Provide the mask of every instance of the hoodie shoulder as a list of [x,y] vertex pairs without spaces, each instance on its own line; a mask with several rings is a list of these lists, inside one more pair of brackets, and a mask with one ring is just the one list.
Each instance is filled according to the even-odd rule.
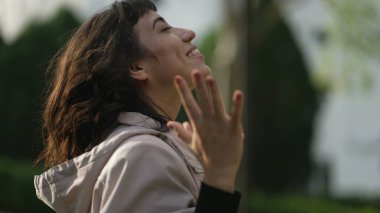
[[94,196],[98,204],[94,211],[117,212],[123,212],[127,210],[130,212],[171,212],[175,210],[189,208],[195,205],[196,199],[192,193],[194,184],[186,164],[175,150],[158,137],[151,135],[139,135],[131,138],[124,142],[113,154],[99,177],[99,183]]
[[152,129],[123,127],[115,130],[107,139],[91,150],[77,157],[51,168],[40,175],[35,175],[34,182],[37,197],[40,199],[56,211],[61,212],[88,212],[92,201],[92,192],[96,185],[99,177],[104,169],[109,163],[110,159],[118,152],[119,147],[123,147],[129,140],[134,138],[137,135],[153,135],[158,133]]

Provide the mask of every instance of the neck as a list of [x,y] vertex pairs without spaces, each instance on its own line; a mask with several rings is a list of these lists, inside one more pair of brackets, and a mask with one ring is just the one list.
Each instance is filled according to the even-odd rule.
[[159,114],[169,118],[169,120],[170,120],[174,121],[176,118],[179,112],[180,108],[180,101],[178,104],[174,104],[174,101],[167,101],[155,100],[151,100],[155,103],[154,108]]
[[166,117],[169,117],[170,120],[175,120],[179,112],[181,104],[180,98],[175,90],[153,89],[149,90],[146,90],[145,93],[148,97],[153,103],[153,108],[160,114]]

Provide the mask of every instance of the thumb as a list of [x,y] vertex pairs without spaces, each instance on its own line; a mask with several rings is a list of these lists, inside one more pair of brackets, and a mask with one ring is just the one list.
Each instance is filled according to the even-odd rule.
[[178,137],[188,144],[190,144],[192,140],[192,132],[185,128],[181,123],[174,121],[169,121],[167,124],[167,125],[169,128],[175,130],[178,135]]

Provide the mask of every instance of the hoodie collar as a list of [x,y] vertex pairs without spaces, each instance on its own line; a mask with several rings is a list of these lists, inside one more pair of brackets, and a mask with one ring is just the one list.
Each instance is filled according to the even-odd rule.
[[157,121],[143,114],[136,112],[121,112],[118,117],[119,122],[124,125],[131,126],[135,126],[144,127],[152,129],[155,129],[160,127],[160,123]]

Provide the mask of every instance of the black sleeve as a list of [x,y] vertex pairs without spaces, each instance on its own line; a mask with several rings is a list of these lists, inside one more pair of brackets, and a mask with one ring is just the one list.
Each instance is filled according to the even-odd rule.
[[238,212],[239,203],[240,203],[241,194],[236,191],[233,193],[226,192],[208,185],[202,182],[201,188],[196,207],[195,213],[209,213],[213,212],[224,213],[233,213]]

